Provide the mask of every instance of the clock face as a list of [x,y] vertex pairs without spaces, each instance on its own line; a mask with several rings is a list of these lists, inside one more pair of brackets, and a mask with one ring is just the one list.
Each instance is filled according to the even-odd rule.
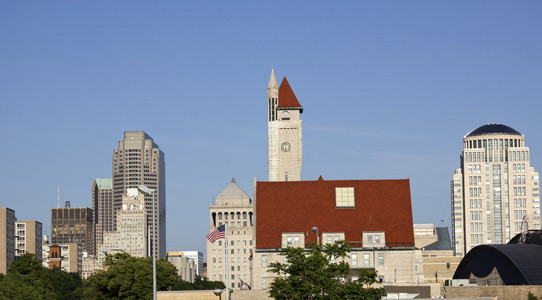
[[286,152],[290,151],[291,148],[291,144],[287,142],[283,142],[285,143],[282,143],[281,147],[282,151]]

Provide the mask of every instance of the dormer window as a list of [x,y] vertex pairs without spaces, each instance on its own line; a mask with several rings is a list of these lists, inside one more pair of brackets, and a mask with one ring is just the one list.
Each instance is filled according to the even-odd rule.
[[354,189],[353,187],[336,187],[336,207],[339,208],[355,208]]

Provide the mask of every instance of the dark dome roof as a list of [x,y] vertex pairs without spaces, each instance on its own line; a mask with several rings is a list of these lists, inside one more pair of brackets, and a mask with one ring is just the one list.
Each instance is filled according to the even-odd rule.
[[522,135],[521,133],[510,127],[502,124],[488,124],[479,127],[475,129],[468,133],[465,137],[470,137],[483,135],[496,134]]
[[480,245],[475,247],[469,251],[459,264],[452,279],[469,279],[473,275],[478,278],[483,278],[489,276],[493,271],[496,268],[500,277],[505,285],[542,285],[542,246],[534,244],[496,244],[492,245]]

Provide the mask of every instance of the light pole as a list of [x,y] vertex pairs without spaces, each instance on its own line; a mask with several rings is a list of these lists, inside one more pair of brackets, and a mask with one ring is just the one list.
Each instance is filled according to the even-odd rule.
[[219,300],[221,300],[222,289],[216,289],[213,291],[215,295],[219,297]]
[[148,195],[152,195],[152,232],[151,247],[151,251],[153,266],[153,300],[157,300],[156,281],[156,241],[155,234],[156,236],[155,223],[155,189],[151,189],[144,185],[139,185],[138,190],[144,194]]
[[317,239],[317,245],[320,245],[320,240],[318,232],[318,227],[312,227],[312,231],[316,233]]

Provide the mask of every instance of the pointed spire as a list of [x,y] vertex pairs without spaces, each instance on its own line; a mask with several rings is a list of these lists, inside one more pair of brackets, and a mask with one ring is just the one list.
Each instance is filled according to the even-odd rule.
[[230,183],[235,183],[236,185],[236,182],[233,176],[232,179]]
[[269,80],[268,89],[267,87],[268,98],[278,98],[278,94],[279,94],[278,90],[278,86],[276,80],[274,72],[274,71],[272,68],[271,75]]
[[323,177],[322,176],[321,174],[318,179],[318,181],[324,181]]
[[268,89],[274,88],[278,88],[277,82],[276,79],[274,72],[274,69],[272,69],[270,78],[268,86]]

